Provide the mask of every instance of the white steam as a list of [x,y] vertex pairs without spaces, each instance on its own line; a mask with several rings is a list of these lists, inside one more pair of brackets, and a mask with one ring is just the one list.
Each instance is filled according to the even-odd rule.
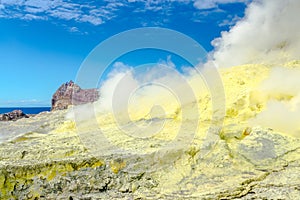
[[199,9],[209,9],[218,7],[218,4],[222,4],[235,3],[247,3],[251,0],[195,0],[194,2],[194,6]]
[[[100,99],[92,104],[73,107],[76,109],[76,113],[81,113],[75,120],[82,121],[90,119],[96,116],[100,116],[103,114],[112,113],[118,117],[127,112],[130,116],[130,120],[136,120],[144,118],[168,118],[173,116],[185,105],[197,101],[200,95],[205,92],[208,93],[207,88],[202,76],[195,69],[188,67],[184,68],[184,73],[179,73],[176,68],[175,64],[171,61],[170,57],[165,61],[161,61],[156,64],[144,65],[136,67],[132,67],[120,62],[115,63],[112,71],[108,74],[108,78],[103,82],[99,89]],[[70,112],[67,118],[74,118]],[[152,109],[160,107],[160,109],[155,111]]]
[[220,67],[229,67],[238,65],[256,63],[275,64],[281,64],[291,60],[298,59],[300,58],[300,31],[299,16],[300,0],[254,0],[248,7],[245,14],[245,17],[241,20],[232,28],[227,32],[222,32],[222,36],[214,40],[212,43],[215,48],[212,57]]
[[257,115],[254,119],[250,120],[250,124],[254,125],[258,125],[271,128],[293,136],[300,137],[300,73],[300,69],[277,68],[273,68],[269,78],[263,82],[260,88],[261,92],[261,95],[264,95],[264,99],[269,101],[267,104],[267,109]]
[[[117,99],[118,101],[118,106],[122,107],[127,101],[126,96],[130,95],[131,91],[138,87],[138,83],[133,76],[131,69],[133,69],[131,67],[124,64],[120,62],[118,62],[114,64],[114,70],[108,75],[108,79],[103,83],[99,90],[100,96],[97,107],[104,112],[113,110],[112,109],[113,104],[112,106],[113,99]],[[117,93],[115,92],[117,87],[119,88],[118,92]],[[122,84],[118,83],[122,80]],[[117,109],[119,108],[114,108]]]
[[[218,66],[223,67],[229,67],[238,65],[259,63],[274,66],[283,65],[292,60],[299,60],[300,56],[300,31],[299,16],[300,0],[254,0],[247,8],[244,18],[237,23],[233,28],[227,32],[223,32],[221,38],[215,39],[212,43],[216,49],[212,53],[213,59]],[[296,69],[292,69],[276,67],[272,70],[269,78],[263,82],[258,92],[253,95],[258,102],[266,105],[266,109],[257,115],[254,119],[250,120],[250,125],[258,125],[270,128],[293,136],[300,137],[300,71]]]

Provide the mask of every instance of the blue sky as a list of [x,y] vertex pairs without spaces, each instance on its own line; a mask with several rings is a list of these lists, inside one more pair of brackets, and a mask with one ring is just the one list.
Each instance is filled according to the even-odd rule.
[[[162,27],[172,29],[184,33],[197,41],[208,51],[213,51],[211,41],[220,36],[221,31],[226,31],[244,16],[245,8],[250,1],[244,0],[197,0],[193,1],[185,0],[138,0],[118,1],[114,0],[106,1],[45,0],[0,0],[0,107],[29,106],[50,106],[51,96],[62,83],[76,78],[76,74],[82,62],[92,49],[102,41],[120,32],[134,28],[147,27]],[[136,63],[141,63],[142,56],[130,56],[121,62],[132,65]],[[154,57],[157,61],[167,59],[165,54],[158,53]]]

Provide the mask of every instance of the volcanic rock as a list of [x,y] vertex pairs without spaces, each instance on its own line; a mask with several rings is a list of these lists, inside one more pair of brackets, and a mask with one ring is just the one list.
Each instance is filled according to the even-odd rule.
[[19,119],[25,118],[29,118],[29,116],[24,113],[22,112],[24,111],[18,110],[14,110],[14,111],[0,115],[0,121],[15,121]]
[[52,111],[56,110],[60,110],[67,109],[69,105],[79,105],[97,101],[99,97],[99,95],[97,89],[82,89],[76,84],[72,81],[70,81],[60,86],[60,87],[54,94],[52,98]]

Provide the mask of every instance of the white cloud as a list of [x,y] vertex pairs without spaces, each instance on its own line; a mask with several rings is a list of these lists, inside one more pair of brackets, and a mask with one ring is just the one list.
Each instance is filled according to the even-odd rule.
[[99,17],[94,16],[90,15],[82,15],[84,16],[80,16],[80,18],[78,20],[82,22],[88,22],[95,25],[99,25],[103,23],[102,19]]
[[[105,0],[98,3],[83,2],[79,3],[69,0],[2,0],[0,4],[0,10],[5,8],[5,12],[1,12],[0,18],[10,18],[33,19],[36,14],[44,17],[36,17],[36,19],[52,20],[50,19],[73,20],[79,22],[87,22],[97,26],[102,24],[118,16],[118,11],[124,7],[131,7],[138,2],[139,6],[132,12],[144,12],[149,11],[154,12],[158,12],[163,15],[168,16],[173,9],[175,4],[185,5],[189,5],[201,10],[208,8],[217,8],[219,4],[238,2],[247,2],[251,0],[127,0]],[[24,15],[29,15],[30,17],[26,16]]]
[[70,30],[70,32],[79,32],[79,29],[76,27],[71,27]]
[[33,14],[35,13],[39,13],[43,12],[43,10],[39,8],[29,6],[25,8],[25,12],[26,11]]
[[2,2],[1,0],[2,4],[11,5],[23,5],[25,1],[26,0],[2,0]]
[[115,10],[121,7],[125,6],[125,4],[117,1],[113,2],[109,2],[105,7],[111,10]]
[[212,42],[216,50],[213,54],[214,59],[219,66],[232,66],[250,63],[282,64],[291,60],[300,58],[300,27],[298,23],[300,2],[299,0],[289,0],[285,1],[279,0],[262,0],[251,3],[246,11],[245,17],[236,24],[230,31],[222,33],[222,37],[217,39]]
[[56,1],[51,2],[53,1],[34,0],[28,0],[23,4],[26,6],[33,7],[39,9],[41,13],[42,12],[50,9],[55,5],[62,2]]
[[88,35],[89,33],[85,31],[83,31],[77,27],[73,26],[74,27],[69,27],[65,25],[66,30],[67,30],[72,33],[78,35]]
[[227,19],[222,20],[219,24],[220,27],[229,26],[234,26],[237,22],[241,20],[241,17],[240,17],[236,15],[235,16],[229,15]]
[[[64,20],[73,20],[79,22],[86,22],[90,23],[94,25],[100,25],[106,20],[112,19],[115,15],[114,12],[120,7],[125,5],[119,2],[104,2],[104,4],[99,6],[90,5],[89,3],[83,4],[76,3],[64,0],[7,0],[3,0],[0,5],[0,9],[7,9],[0,16],[2,18],[19,18],[27,20],[39,19],[43,19],[45,20],[53,18]],[[37,16],[36,14],[40,14]]]
[[23,18],[23,19],[28,20],[41,20],[46,19],[44,17],[31,14],[25,14]]
[[194,3],[195,8],[200,9],[210,9],[218,7],[219,4],[237,3],[247,3],[250,1],[248,0],[195,0]]
[[192,21],[193,20],[195,22],[201,23],[202,22],[207,22],[207,19],[209,16],[210,15],[224,13],[222,14],[227,13],[223,10],[218,8],[215,8],[211,10],[200,10],[196,12],[193,13]]

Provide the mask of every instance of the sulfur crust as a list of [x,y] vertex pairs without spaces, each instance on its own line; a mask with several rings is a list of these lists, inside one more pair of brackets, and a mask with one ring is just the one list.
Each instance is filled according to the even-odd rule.
[[[106,115],[100,114],[96,116],[98,127],[94,127],[89,120],[83,121],[78,125],[75,121],[65,120],[47,134],[35,133],[28,134],[11,142],[5,143],[0,146],[0,178],[1,198],[10,198],[16,184],[33,181],[35,177],[43,177],[50,182],[57,176],[68,176],[68,173],[84,169],[91,169],[107,165],[112,173],[117,174],[133,163],[124,159],[110,158],[106,164],[105,157],[91,158],[90,149],[94,146],[87,146],[78,131],[96,131],[100,127],[106,139],[118,148],[140,155],[154,152],[160,149],[166,144],[171,143],[175,139],[182,124],[188,123],[192,120],[196,120],[193,114],[196,108],[201,115],[195,130],[186,130],[196,132],[188,149],[174,154],[180,158],[172,162],[170,168],[153,172],[152,177],[160,183],[159,188],[153,190],[158,194],[173,194],[184,190],[189,191],[190,197],[196,197],[207,194],[207,190],[212,190],[214,194],[225,195],[222,191],[232,188],[245,180],[246,175],[240,175],[244,168],[259,176],[264,173],[255,171],[252,164],[238,156],[237,152],[240,147],[237,141],[243,141],[247,144],[253,144],[252,140],[247,140],[256,129],[248,124],[248,120],[254,117],[265,109],[269,98],[258,90],[261,82],[267,79],[272,67],[258,64],[251,64],[229,68],[219,69],[224,87],[226,102],[225,115],[223,127],[218,133],[220,138],[219,144],[209,156],[212,156],[210,161],[201,163],[198,158],[201,146],[211,125],[212,108],[209,91],[203,87],[199,92],[196,85],[191,85],[197,93],[197,100],[186,105],[181,105],[177,103],[164,103],[166,122],[162,129],[146,140],[134,138],[124,133],[116,123],[116,119],[113,114],[107,113]],[[136,122],[140,121],[144,122],[150,119],[149,111],[136,111],[133,107],[129,112],[130,118]],[[283,137],[290,142],[289,149],[299,149],[299,143],[292,138],[283,136],[285,133],[277,132],[278,137]],[[288,63],[285,67],[300,69],[299,60]],[[138,189],[132,185],[137,196],[143,198],[144,192],[151,192],[148,190]],[[223,180],[225,164],[232,166],[227,173],[231,180]],[[201,176],[213,177],[208,174],[213,174],[216,181],[208,182],[202,180]],[[284,157],[288,161],[300,159],[295,153]],[[73,159],[80,159],[90,157],[89,161],[76,163],[69,161]],[[32,190],[31,200],[40,196],[39,191]],[[231,149],[230,154],[223,153],[227,148]],[[40,163],[30,168],[30,162]],[[182,110],[183,108],[188,114],[183,117]],[[161,162],[168,162],[166,155]],[[203,187],[196,185],[201,183],[200,179],[203,181]],[[53,120],[56,114],[54,113],[49,120]],[[105,155],[105,148],[103,147],[103,155]],[[268,169],[273,166],[264,166]],[[276,98],[289,98],[284,96]],[[216,184],[217,181],[224,184]],[[102,145],[101,140],[98,145]]]

